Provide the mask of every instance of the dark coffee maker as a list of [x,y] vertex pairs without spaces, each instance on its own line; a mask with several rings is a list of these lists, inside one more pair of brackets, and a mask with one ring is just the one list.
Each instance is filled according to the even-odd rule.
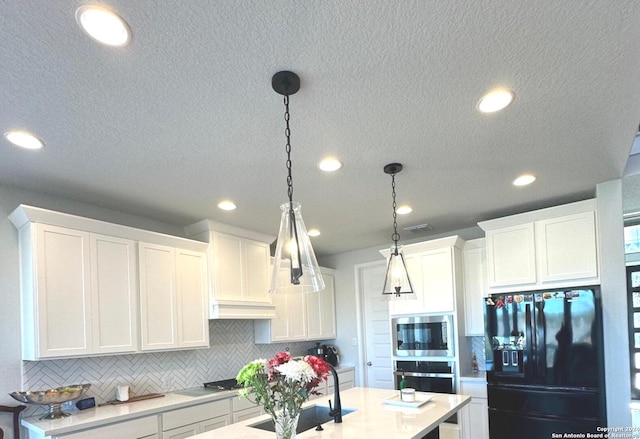
[[337,366],[339,360],[337,347],[332,345],[322,345],[323,353],[323,357],[325,361],[333,366]]

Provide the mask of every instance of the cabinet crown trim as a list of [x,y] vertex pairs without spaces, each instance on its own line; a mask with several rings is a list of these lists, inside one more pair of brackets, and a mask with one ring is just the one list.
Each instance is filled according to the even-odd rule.
[[[403,245],[402,246],[403,253],[406,255],[419,252],[444,248],[449,247],[455,247],[462,249],[464,246],[465,241],[460,237],[454,234],[453,236],[437,239],[415,243]],[[390,248],[385,248],[378,251],[386,258],[390,256]]]
[[194,240],[136,228],[108,222],[50,210],[32,206],[21,204],[9,215],[9,219],[18,230],[29,223],[36,223],[45,224],[111,236],[139,241],[150,242],[161,245],[174,246],[196,251],[206,251],[207,244]]
[[480,222],[477,224],[485,231],[493,230],[506,227],[515,226],[547,219],[592,211],[597,211],[597,199],[589,199],[582,201],[576,202],[547,208],[513,215],[494,219]]
[[220,232],[265,243],[270,244],[277,238],[274,236],[240,228],[235,226],[206,219],[197,222],[185,227],[185,232],[186,236],[191,237],[207,232]]

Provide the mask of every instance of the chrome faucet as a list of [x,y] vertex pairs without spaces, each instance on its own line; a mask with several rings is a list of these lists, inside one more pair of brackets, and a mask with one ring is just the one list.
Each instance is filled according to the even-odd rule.
[[342,411],[340,399],[339,382],[338,375],[335,369],[331,364],[327,363],[331,371],[332,375],[334,379],[334,405],[332,408],[331,400],[329,400],[329,409],[330,407],[329,415],[333,417],[335,423],[342,423]]

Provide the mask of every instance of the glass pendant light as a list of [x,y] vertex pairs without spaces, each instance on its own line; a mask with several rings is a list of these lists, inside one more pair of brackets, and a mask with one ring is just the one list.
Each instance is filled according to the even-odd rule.
[[397,222],[395,182],[395,175],[402,170],[402,165],[398,163],[392,163],[384,166],[384,172],[391,175],[392,179],[393,219],[393,227],[394,231],[392,235],[393,244],[391,246],[390,252],[383,290],[383,295],[391,299],[399,298],[410,299],[416,299],[409,276],[401,246],[397,245],[400,237],[397,231]]
[[272,87],[279,94],[283,95],[285,110],[284,117],[286,124],[285,133],[286,139],[288,202],[281,205],[282,212],[279,232],[277,240],[273,270],[269,293],[288,293],[315,292],[323,290],[325,286],[301,213],[301,207],[299,203],[293,201],[293,184],[291,168],[291,152],[289,118],[289,96],[296,93],[300,87],[300,79],[295,73],[288,71],[282,71],[275,74],[272,79]]

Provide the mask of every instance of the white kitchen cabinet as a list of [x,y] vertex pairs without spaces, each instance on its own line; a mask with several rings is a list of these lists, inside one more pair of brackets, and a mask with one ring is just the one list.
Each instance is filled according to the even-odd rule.
[[538,257],[540,282],[545,283],[578,279],[595,279],[598,275],[597,248],[595,218],[595,211],[589,211],[577,214],[564,216],[536,222],[536,246]]
[[486,382],[479,380],[467,380],[461,379],[460,394],[468,395],[472,397],[470,403],[460,411],[459,422],[462,432],[462,439],[489,439],[488,416],[488,410]]
[[231,402],[232,410],[232,422],[235,423],[243,421],[258,416],[262,415],[265,413],[261,405],[257,405],[253,403],[246,398],[240,398],[237,396],[233,397]]
[[[52,439],[112,439],[116,438],[121,439],[137,439],[158,438],[158,416],[148,416],[141,418],[117,423],[102,427],[89,429],[69,434],[57,435],[50,438]],[[29,439],[41,439],[34,431],[30,431]]]
[[460,426],[456,424],[451,424],[446,422],[439,425],[439,439],[462,439],[461,436]]
[[479,239],[466,241],[463,250],[463,274],[464,296],[464,310],[465,332],[465,336],[484,336],[484,315],[483,298],[487,296],[488,292],[488,288],[486,276],[486,262],[485,239]]
[[532,222],[524,224],[486,231],[486,249],[488,257],[488,285],[493,286],[503,286],[535,284],[536,280],[536,260],[534,226]]
[[[427,313],[446,313],[455,311],[457,290],[461,287],[461,252],[463,240],[456,236],[413,244],[405,245],[403,249],[411,283],[417,299],[391,298],[389,306],[390,315],[411,315]],[[386,249],[380,252],[388,258],[390,251]]]
[[[293,341],[319,340],[335,338],[335,312],[334,271],[320,267],[325,283],[325,289],[317,293],[309,292],[304,292],[301,286],[297,292],[280,293],[276,292],[272,294],[272,301],[275,306],[276,318],[269,320],[262,320],[254,321],[255,343],[273,343]],[[289,272],[282,269],[278,275],[288,278]]]
[[135,241],[128,240],[52,225],[28,222],[19,227],[23,305],[23,359],[28,360],[110,353],[133,352],[137,350],[137,310]]
[[595,215],[596,205],[595,200],[587,200],[479,223],[486,233],[487,265],[488,286],[495,292],[587,285],[599,283],[599,272]]
[[202,347],[209,347],[207,309],[207,272],[206,253],[190,251],[162,245],[140,242],[139,247],[141,329],[142,351]]
[[231,424],[231,412],[230,408],[231,404],[229,399],[215,401],[170,411],[162,413],[161,417],[162,423],[162,439],[180,439],[189,437]]
[[[23,358],[29,360],[137,352],[142,349],[139,340],[158,349],[162,348],[208,346],[208,327],[207,314],[208,288],[206,252],[207,245],[199,242],[29,206],[21,205],[8,216],[19,232],[22,302],[22,336]],[[140,297],[139,285],[144,285],[143,297]],[[168,261],[173,254],[173,266]]]
[[325,268],[321,269],[325,285],[325,289],[321,291],[305,293],[305,298],[307,327],[306,336],[306,340],[323,340],[336,338],[335,291],[335,283],[333,271]]
[[211,319],[266,319],[275,317],[275,309],[268,291],[271,273],[270,268],[270,244],[276,238],[208,220],[204,220],[186,227],[187,236],[209,243],[210,270],[212,274],[211,309],[209,315]]

